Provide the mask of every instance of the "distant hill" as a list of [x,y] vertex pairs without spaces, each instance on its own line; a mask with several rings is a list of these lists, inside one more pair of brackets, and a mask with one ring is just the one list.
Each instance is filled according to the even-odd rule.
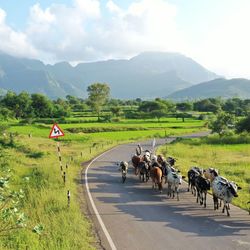
[[51,98],[64,97],[68,94],[81,97],[87,97],[86,90],[89,85],[95,82],[105,82],[109,84],[111,89],[111,93],[114,98],[147,98],[162,97],[181,89],[189,87],[197,83],[214,79],[219,76],[207,70],[190,58],[176,53],[150,52],[146,52],[127,60],[112,60],[88,63],[81,63],[74,67],[67,62],[61,62],[54,65],[45,65],[42,61],[22,58],[17,58],[1,53],[0,54],[0,88],[17,92],[26,91],[33,93],[37,92],[45,94]]
[[236,78],[228,80],[223,78],[218,78],[220,79],[217,79],[202,83],[177,91],[167,96],[167,98],[177,100],[186,100],[206,98],[213,97],[217,97],[228,98],[237,97],[241,98],[246,99],[250,98],[250,80],[245,79],[241,78]]

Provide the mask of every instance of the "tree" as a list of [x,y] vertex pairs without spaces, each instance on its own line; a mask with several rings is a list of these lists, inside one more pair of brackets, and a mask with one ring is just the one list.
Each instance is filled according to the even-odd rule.
[[223,110],[229,113],[239,115],[244,111],[240,108],[242,107],[242,103],[243,103],[241,99],[237,98],[234,98],[226,100],[225,104],[223,106]]
[[32,115],[31,108],[30,103],[31,105],[31,100],[30,95],[26,92],[22,92],[18,95],[17,95],[13,92],[9,91],[1,101],[4,106],[9,109],[13,111],[15,118],[19,119],[20,118],[26,118],[31,116]]
[[52,117],[53,111],[53,106],[51,101],[45,96],[41,94],[32,94],[31,97],[32,101],[31,105],[33,110],[36,117],[44,118],[48,117]]
[[237,133],[240,133],[245,131],[249,133],[250,131],[250,115],[248,115],[248,116],[240,120],[236,125],[236,129]]
[[93,111],[97,113],[98,117],[98,122],[100,119],[100,113],[104,104],[108,101],[110,93],[110,89],[108,85],[104,83],[95,83],[87,87],[88,97],[88,102]]
[[114,106],[110,107],[110,110],[113,115],[117,117],[121,114],[121,107],[117,106]]
[[183,112],[191,111],[193,108],[193,104],[190,102],[180,102],[182,103],[177,103],[176,105],[176,109]]
[[5,107],[0,106],[0,121],[3,120],[8,120],[10,118],[14,118],[14,116],[13,111],[12,111],[9,109]]
[[218,98],[207,98],[209,99],[205,99],[195,102],[194,101],[193,107],[194,105],[194,110],[201,112],[211,112],[216,113],[220,111],[221,109],[221,100]]
[[216,119],[212,121],[209,125],[209,128],[212,129],[212,133],[217,133],[221,136],[227,133],[229,130],[234,128],[235,126],[235,117],[232,115],[224,112],[220,112],[216,117]]
[[158,120],[159,121],[161,117],[163,117],[167,114],[168,108],[166,104],[157,99],[156,101],[143,101],[139,107],[138,110],[139,112],[143,112],[147,115],[151,117],[156,117]]

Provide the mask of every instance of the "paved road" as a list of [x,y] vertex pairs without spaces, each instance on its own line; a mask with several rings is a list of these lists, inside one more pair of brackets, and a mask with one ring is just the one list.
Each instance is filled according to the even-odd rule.
[[[107,152],[91,163],[85,176],[85,183],[87,178],[87,188],[90,192],[95,209],[90,206],[102,247],[105,249],[132,250],[161,250],[166,249],[179,250],[214,249],[212,250],[250,249],[250,217],[247,212],[231,205],[231,217],[221,214],[221,211],[214,211],[211,197],[208,197],[207,208],[205,209],[196,204],[195,199],[187,190],[186,183],[183,183],[180,195],[180,202],[167,197],[165,188],[161,194],[151,189],[151,182],[147,183],[140,183],[137,176],[135,177],[131,167],[125,184],[121,184],[121,174],[117,170],[116,161],[129,160],[135,151],[136,143],[119,146]],[[151,148],[152,142],[142,143],[143,148]],[[157,140],[157,145],[164,142],[163,140]]]

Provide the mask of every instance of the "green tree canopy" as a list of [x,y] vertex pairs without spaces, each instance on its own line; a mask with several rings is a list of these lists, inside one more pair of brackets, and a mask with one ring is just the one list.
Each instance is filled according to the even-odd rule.
[[32,101],[31,106],[33,110],[36,117],[44,118],[48,117],[52,117],[53,115],[53,106],[51,101],[45,96],[41,94],[32,94],[31,97]]
[[211,130],[212,128],[212,133],[218,133],[221,137],[224,133],[225,135],[230,129],[234,129],[235,125],[235,116],[231,114],[223,112],[220,112],[213,121],[210,122],[209,127]]
[[246,132],[248,132],[249,134],[250,130],[250,115],[248,115],[248,116],[240,120],[236,125],[236,129],[237,133]]
[[95,83],[87,87],[88,97],[88,103],[92,110],[97,113],[98,117],[98,121],[100,118],[100,113],[102,109],[102,108],[108,100],[110,95],[110,90],[109,86],[105,83]]

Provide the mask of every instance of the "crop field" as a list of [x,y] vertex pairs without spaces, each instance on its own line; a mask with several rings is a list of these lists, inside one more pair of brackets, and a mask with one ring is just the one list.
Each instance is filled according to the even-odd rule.
[[[185,134],[206,129],[203,121],[188,119],[184,122],[170,118],[163,121],[159,122],[155,120],[130,120],[117,123],[99,123],[95,122],[58,124],[65,133],[65,137],[58,138],[58,141],[48,138],[52,125],[44,124],[20,125],[16,122],[12,122],[6,132],[6,137],[1,135],[0,146],[1,151],[0,166],[1,170],[8,168],[11,169],[11,177],[8,185],[15,190],[24,189],[25,197],[22,206],[22,210],[27,218],[27,227],[14,231],[6,237],[0,237],[0,250],[15,249],[61,249],[95,249],[96,239],[91,226],[86,214],[85,202],[82,192],[80,172],[82,168],[81,163],[89,160],[104,151],[118,144],[141,139],[160,137],[177,134]],[[66,181],[64,185],[59,163],[57,149],[57,142],[60,141],[63,169],[66,173]],[[39,235],[35,234],[32,229],[36,224],[40,224],[44,226],[44,231]],[[67,202],[67,190],[71,191],[71,199],[69,208]],[[14,143],[10,144],[10,133],[12,133]],[[87,129],[85,132],[74,130],[74,129]],[[73,128],[73,132],[68,131]],[[66,163],[68,167],[66,170]]]
[[198,139],[187,139],[183,140],[170,144],[164,146],[158,149],[159,153],[169,156],[169,155],[173,156],[177,158],[177,165],[183,174],[187,176],[187,171],[193,166],[198,166],[204,169],[211,167],[218,169],[220,175],[226,177],[229,181],[234,181],[243,189],[238,191],[239,197],[233,199],[233,204],[237,205],[244,209],[249,209],[249,205],[246,204],[250,199],[250,151],[249,144],[214,144],[217,140],[208,140],[204,138]]

